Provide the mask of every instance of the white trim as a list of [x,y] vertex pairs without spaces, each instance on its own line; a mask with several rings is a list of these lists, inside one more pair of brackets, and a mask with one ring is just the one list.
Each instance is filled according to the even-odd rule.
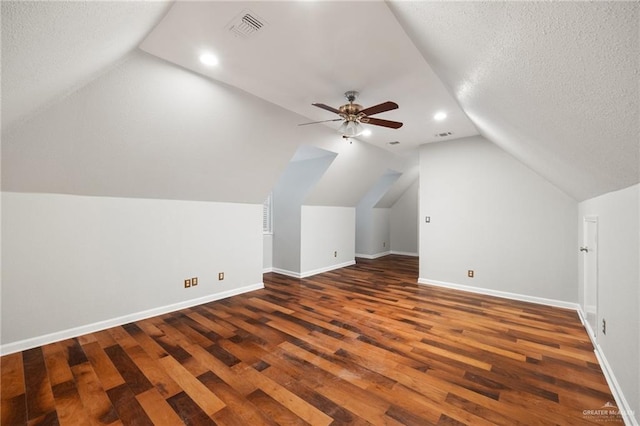
[[392,250],[391,249],[390,254],[397,255],[410,256],[415,257],[419,257],[419,255],[418,253],[410,252],[396,251]]
[[525,295],[483,288],[472,287],[467,285],[457,284],[422,278],[418,278],[418,283],[422,285],[430,285],[475,293],[528,302],[558,307],[571,309],[576,311],[594,348],[594,352],[620,412],[626,425],[636,426],[640,426],[634,415],[610,366],[602,349],[594,338],[593,330],[586,319],[586,315],[579,304],[570,302]]
[[519,294],[495,290],[483,288],[474,287],[466,285],[445,282],[423,278],[419,278],[417,283],[425,285],[431,285],[475,293],[510,299],[558,307],[576,310],[580,308],[578,303],[569,302],[558,300],[526,295]]
[[327,272],[345,267],[354,265],[356,263],[354,259],[350,261],[317,269],[298,273],[298,272],[291,271],[273,267],[273,272],[295,278],[304,278],[312,276],[318,274],[322,273]]
[[375,259],[391,254],[390,250],[385,252],[383,252],[371,255],[367,254],[364,254],[356,253],[355,256],[356,257],[368,259]]
[[577,311],[577,312],[581,321],[585,328],[594,348],[594,352],[597,359],[620,412],[626,425],[639,426],[640,425],[634,416],[628,402],[625,397],[605,355],[600,346],[597,342],[591,326],[587,320],[587,316],[580,306]]
[[272,272],[294,278],[301,278],[301,274],[297,272],[287,270],[279,268],[273,267]]
[[265,273],[274,272],[274,268],[272,267],[266,267],[268,268],[263,268],[262,272],[263,274]]
[[[595,272],[592,277],[596,288],[592,289],[595,295],[596,305],[586,305],[587,302],[590,298],[588,294],[587,283],[589,275],[587,257],[581,253],[583,274],[582,275],[582,281],[581,285],[582,289],[583,301],[585,305],[584,310],[583,314],[593,313],[597,323],[598,313],[597,314],[598,295],[598,277],[599,273],[598,256],[599,251],[598,246],[598,234],[599,224],[597,215],[589,215],[583,217],[582,225],[583,227],[582,246],[589,246],[588,235],[588,229],[587,222],[595,223],[595,234],[594,238],[595,242],[595,256],[591,258],[591,262],[595,262]],[[589,327],[589,331],[594,332],[593,335],[596,336],[596,331]],[[586,324],[588,316],[586,314],[584,317]],[[597,342],[593,341],[594,347],[597,345]],[[593,246],[588,249],[593,251]]]
[[625,425],[640,426],[634,415],[633,411],[625,397],[606,357],[600,346],[596,342],[594,352],[597,358],[616,403],[619,411],[623,418]]
[[273,235],[273,193],[269,193],[267,197],[263,203],[263,234],[268,235]]
[[349,260],[351,261],[344,262],[340,264],[332,265],[325,267],[309,271],[303,272],[300,274],[302,279],[304,278],[318,274],[354,265],[356,264],[355,260]]
[[376,259],[384,256],[391,255],[398,255],[415,257],[419,257],[418,253],[407,252],[397,251],[390,250],[392,251],[388,251],[375,254],[371,255],[367,254],[355,253],[355,257],[359,258],[370,259]]
[[587,319],[587,316],[583,310],[581,306],[577,309],[577,312],[580,320],[582,324],[585,328],[594,348],[598,345],[595,339],[595,334],[593,329],[589,323]]
[[109,328],[160,315],[195,306],[264,288],[264,283],[259,283],[217,293],[194,299],[130,314],[107,320],[81,326],[44,335],[5,344],[0,346],[0,355],[6,355],[63,340],[103,330]]

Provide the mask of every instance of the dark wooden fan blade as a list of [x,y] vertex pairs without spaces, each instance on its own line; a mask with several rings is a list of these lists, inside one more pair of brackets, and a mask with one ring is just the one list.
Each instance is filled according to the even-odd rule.
[[398,104],[394,102],[388,101],[383,103],[370,107],[364,109],[360,111],[360,114],[364,114],[368,116],[377,114],[398,108]]
[[386,120],[368,117],[365,118],[361,120],[362,123],[374,125],[397,129],[403,126],[403,123],[395,121]]
[[344,119],[340,118],[335,119],[325,120],[320,121],[310,122],[306,123],[298,124],[298,126],[302,126],[306,125],[322,123],[327,122],[341,121]]
[[326,110],[337,114],[341,114],[339,110],[327,105],[319,103],[313,103],[312,105]]

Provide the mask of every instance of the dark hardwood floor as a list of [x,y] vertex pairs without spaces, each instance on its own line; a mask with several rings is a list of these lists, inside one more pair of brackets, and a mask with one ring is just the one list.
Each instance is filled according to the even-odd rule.
[[[2,425],[45,424],[102,425],[186,424],[191,425],[340,425],[344,424],[405,425],[578,425],[602,423],[603,418],[584,413],[614,401],[593,352],[592,345],[575,312],[566,310],[427,286],[417,285],[417,258],[390,255],[374,261],[361,260],[354,266],[300,280],[265,273],[265,289],[1,357]],[[620,418],[604,419],[621,422]]]

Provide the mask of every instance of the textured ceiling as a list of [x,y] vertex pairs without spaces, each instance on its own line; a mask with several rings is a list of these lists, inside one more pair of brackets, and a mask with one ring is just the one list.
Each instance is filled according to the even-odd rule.
[[[179,2],[172,7],[170,2],[2,2],[2,102],[3,166],[15,169],[8,181],[19,187],[33,185],[38,169],[26,174],[9,164],[17,158],[38,168],[41,160],[52,166],[60,155],[70,163],[107,158],[113,160],[107,144],[85,144],[81,138],[104,138],[92,129],[112,121],[114,107],[121,106],[127,123],[143,122],[157,110],[176,110],[163,95],[179,88],[166,87],[162,80],[146,81],[168,72],[156,61],[147,76],[133,76],[119,83],[117,75],[123,70],[146,69],[147,61],[130,54],[139,45],[157,55],[216,80],[220,80],[302,115],[284,115],[275,127],[310,119],[330,119],[330,113],[310,106],[311,101],[340,106],[344,90],[357,89],[365,106],[388,100],[398,101],[401,109],[379,115],[407,123],[399,131],[383,130],[368,142],[394,151],[432,141],[434,131],[447,131],[449,125],[457,128],[455,137],[479,132],[580,201],[639,182],[639,38],[639,2],[433,2],[393,0],[386,2]],[[244,8],[254,10],[269,23],[261,39],[243,40],[230,37],[223,27]],[[221,55],[221,67],[207,71],[194,61],[202,48],[213,49]],[[218,111],[232,123],[245,117],[231,100],[232,108],[214,104],[204,111]],[[278,135],[271,135],[274,165],[283,163],[279,155],[291,155],[291,140],[276,146]],[[161,99],[136,100],[142,84],[158,85]],[[71,180],[39,184],[68,186],[83,185],[80,175],[75,178],[61,169],[52,173]],[[160,127],[177,135],[189,130],[175,116]],[[140,146],[122,144],[122,162],[132,162]],[[152,157],[176,148],[148,142],[144,147]],[[435,109],[449,110],[451,120],[437,125],[430,117]],[[161,174],[141,158],[139,174]],[[15,128],[13,144],[7,151],[5,134]],[[207,186],[206,174],[197,178],[199,168],[189,177]],[[53,135],[38,122],[67,132]],[[385,145],[395,138],[403,142],[398,148]],[[53,124],[54,117],[63,116],[71,122]],[[131,188],[139,196],[149,196],[142,187]],[[267,116],[261,118],[261,129],[270,129]],[[240,147],[250,143],[233,135]],[[122,92],[125,102],[109,96]],[[60,141],[69,153],[51,144]],[[176,142],[162,134],[163,144]],[[149,111],[131,109],[132,102]],[[110,180],[108,172],[96,185]],[[281,115],[278,109],[266,109],[271,114]],[[64,134],[77,139],[65,143]],[[114,191],[95,189],[97,195]],[[38,134],[43,140],[35,141],[30,134]],[[96,122],[85,121],[89,112]],[[19,144],[28,142],[31,152]],[[140,185],[132,176],[131,185]]]
[[639,150],[640,118],[639,114],[640,2],[416,2],[394,1],[389,5],[417,46],[482,134],[538,172],[575,198],[581,200],[637,183],[639,179]]
[[133,50],[166,12],[171,3],[167,1],[136,2],[102,1],[83,2],[79,1],[3,1],[1,2],[2,24],[2,120],[3,132],[17,121],[28,116],[43,107],[82,86],[112,66]]
[[[337,107],[347,102],[343,95],[346,90],[358,90],[361,94],[357,102],[366,107],[390,100],[399,103],[399,109],[379,114],[376,118],[402,121],[405,126],[396,130],[371,125],[372,135],[362,140],[394,152],[406,152],[424,143],[439,140],[434,134],[451,131],[451,138],[478,134],[476,129],[415,47],[385,3],[381,1],[352,2],[342,1],[303,2],[299,1],[215,2],[177,2],[140,46],[143,50],[186,68],[242,89],[277,105],[306,116],[308,121],[337,118],[336,114],[311,106],[315,102]],[[248,12],[263,21],[266,25],[249,38],[238,37],[227,28],[237,17]],[[199,53],[206,50],[214,52],[220,59],[220,66],[209,68],[198,62]],[[432,117],[438,111],[448,112],[448,118],[440,123]],[[388,145],[392,141],[400,141],[399,145]],[[340,123],[328,123],[334,129]]]

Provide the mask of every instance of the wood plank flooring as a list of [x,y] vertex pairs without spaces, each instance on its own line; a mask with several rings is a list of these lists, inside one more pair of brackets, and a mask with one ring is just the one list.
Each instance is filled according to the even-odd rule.
[[[572,311],[427,286],[417,286],[417,258],[390,255],[373,261],[358,259],[357,265],[301,280],[265,273],[265,289],[1,357],[2,425],[180,425],[366,425],[578,425],[602,423],[603,417],[584,413],[614,401],[577,314]],[[619,416],[604,419],[621,423]]]

